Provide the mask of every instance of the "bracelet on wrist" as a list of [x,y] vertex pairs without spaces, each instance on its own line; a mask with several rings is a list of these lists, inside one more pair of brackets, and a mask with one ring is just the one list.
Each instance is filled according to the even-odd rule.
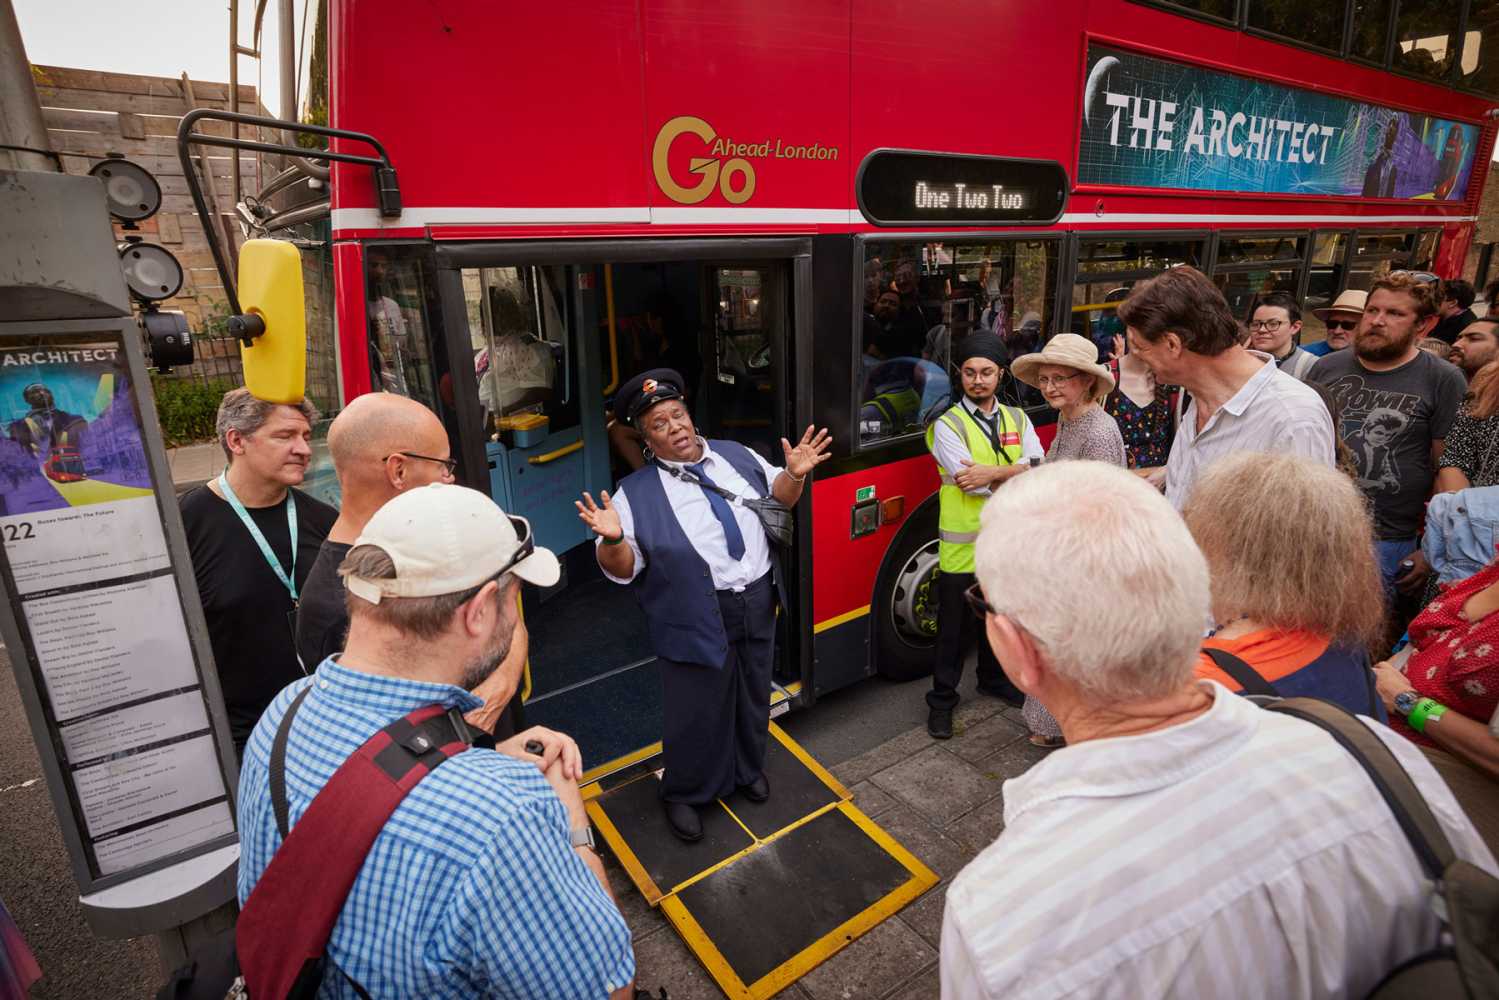
[[1407,718],[1411,728],[1420,733],[1424,733],[1426,725],[1430,722],[1438,721],[1448,708],[1431,698],[1421,698],[1413,708]]
[[620,536],[616,538],[611,538],[600,535],[603,545],[612,546],[620,544],[624,541],[624,533],[622,532]]
[[801,476],[797,476],[789,471],[789,469],[783,469],[783,474],[784,474],[793,481],[797,483],[803,483],[806,477],[805,474]]

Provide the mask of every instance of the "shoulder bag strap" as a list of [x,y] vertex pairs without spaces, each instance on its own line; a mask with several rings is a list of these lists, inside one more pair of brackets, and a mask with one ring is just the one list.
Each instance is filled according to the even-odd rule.
[[1247,662],[1233,654],[1218,648],[1204,647],[1202,651],[1226,674],[1239,684],[1244,694],[1248,695],[1278,698],[1280,693],[1261,675],[1250,666]]
[[657,460],[657,465],[669,475],[682,481],[713,492],[729,501],[737,501],[741,499],[738,495],[717,485],[705,482],[694,475],[682,469],[676,468]]
[[269,765],[269,784],[277,828],[282,841],[286,839],[289,829],[289,808],[285,785],[285,759],[293,719],[313,686],[310,682],[298,694],[289,706],[278,727],[274,738]]
[[1313,698],[1293,698],[1279,701],[1266,708],[1315,724],[1327,732],[1360,763],[1396,818],[1428,876],[1434,881],[1442,878],[1445,870],[1457,859],[1450,841],[1410,776],[1387,746],[1359,719],[1336,704]]

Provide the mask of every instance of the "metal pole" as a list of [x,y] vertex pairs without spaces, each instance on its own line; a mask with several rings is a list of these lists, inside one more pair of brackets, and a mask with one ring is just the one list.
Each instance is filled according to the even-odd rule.
[[0,148],[0,169],[62,172],[61,161],[53,156],[24,45],[11,0],[0,0],[0,146],[13,148]]
[[[280,40],[279,67],[281,119],[288,121],[298,121],[297,80],[297,37],[294,8],[294,0],[279,0],[278,12]],[[295,143],[295,136],[288,133],[283,136],[283,142]]]

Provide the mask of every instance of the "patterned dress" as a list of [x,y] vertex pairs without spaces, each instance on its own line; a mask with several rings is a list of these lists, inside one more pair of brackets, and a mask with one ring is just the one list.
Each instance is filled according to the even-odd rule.
[[[1419,696],[1431,698],[1473,720],[1487,723],[1499,702],[1499,611],[1472,623],[1463,616],[1463,607],[1471,596],[1499,581],[1499,559],[1479,572],[1448,587],[1418,615],[1409,628],[1410,638],[1416,650],[1406,664],[1407,677]],[[1403,717],[1392,716],[1391,725],[1414,742],[1435,747],[1434,741],[1410,728]]]
[[1473,488],[1499,485],[1499,413],[1483,419],[1476,419],[1468,415],[1466,405],[1458,416],[1446,438],[1446,443],[1439,464],[1439,468],[1454,467],[1463,472]]
[[1118,361],[1111,361],[1108,366],[1116,381],[1116,387],[1103,402],[1103,408],[1116,422],[1125,446],[1129,469],[1165,467],[1175,432],[1175,409],[1179,388],[1157,384],[1153,401],[1144,408],[1138,405],[1117,386],[1120,376]]

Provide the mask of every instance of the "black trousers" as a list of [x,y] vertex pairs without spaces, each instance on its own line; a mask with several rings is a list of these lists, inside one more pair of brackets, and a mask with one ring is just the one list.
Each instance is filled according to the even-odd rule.
[[757,779],[762,774],[767,744],[775,633],[775,591],[769,574],[739,593],[720,591],[718,597],[729,648],[723,663],[717,666],[660,659],[664,708],[662,797],[668,801],[706,805]]
[[1017,699],[1023,696],[1003,672],[984,633],[981,620],[973,613],[964,597],[964,591],[975,583],[975,574],[939,572],[937,580],[939,606],[938,615],[938,631],[932,689],[925,697],[930,708],[952,710],[959,702],[958,686],[962,676],[964,659],[969,648],[977,642],[977,682],[984,688],[1013,694]]

